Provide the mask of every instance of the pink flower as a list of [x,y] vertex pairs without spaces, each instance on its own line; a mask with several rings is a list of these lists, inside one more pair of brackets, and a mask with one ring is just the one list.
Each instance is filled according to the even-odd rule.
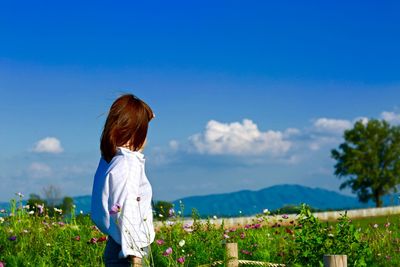
[[171,247],[168,247],[163,254],[163,256],[170,256],[168,255],[172,254],[173,251]]
[[79,235],[73,238],[75,241],[80,241],[80,236]]
[[94,237],[92,238],[88,241],[88,243],[95,244],[97,243],[98,239]]
[[169,216],[172,217],[175,215],[175,211],[172,207],[170,210],[169,208]]
[[183,227],[184,231],[189,232],[193,232],[193,229],[191,228],[192,226],[192,224],[186,223],[188,224],[184,224]]
[[107,236],[102,236],[96,240],[98,241],[96,242],[103,242],[107,241]]
[[120,212],[121,208],[120,204],[117,203],[112,206],[110,211],[109,212],[111,215],[116,214]]
[[0,267],[4,267],[5,265],[1,260],[0,263]]
[[248,255],[252,255],[252,252],[245,250],[241,250],[242,253]]
[[287,214],[283,214],[282,217],[284,219],[288,219],[289,217]]
[[240,234],[240,238],[243,239],[245,238],[245,233],[243,232]]
[[44,210],[44,205],[42,205],[38,204],[37,207],[39,210],[39,214],[42,214]]
[[226,239],[230,238],[230,236],[226,234],[225,234],[222,236]]
[[181,258],[180,256],[177,260],[178,263],[183,264],[185,262],[185,258],[183,255]]
[[165,243],[164,240],[160,239],[155,241],[157,242],[156,243],[159,245],[163,245]]
[[387,229],[390,225],[390,222],[389,222],[385,224],[385,226]]

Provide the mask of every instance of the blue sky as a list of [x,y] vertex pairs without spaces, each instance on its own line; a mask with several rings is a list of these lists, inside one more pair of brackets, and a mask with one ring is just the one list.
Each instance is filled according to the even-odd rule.
[[114,3],[103,1],[89,2],[36,2],[22,1],[17,4],[10,2],[0,4],[0,153],[0,201],[7,201],[16,192],[41,193],[43,187],[52,184],[59,186],[64,194],[73,196],[90,194],[93,175],[99,159],[99,139],[107,111],[113,100],[121,93],[134,93],[150,104],[156,114],[149,131],[149,143],[146,149],[147,171],[156,199],[174,200],[184,196],[234,191],[244,189],[255,190],[280,183],[294,183],[337,190],[340,182],[333,174],[333,165],[329,151],[341,142],[341,133],[359,119],[374,118],[385,119],[394,124],[400,123],[400,77],[400,22],[397,15],[400,7],[396,2],[346,1],[333,3],[282,1],[275,3],[252,1],[150,2],[146,4],[129,1]]

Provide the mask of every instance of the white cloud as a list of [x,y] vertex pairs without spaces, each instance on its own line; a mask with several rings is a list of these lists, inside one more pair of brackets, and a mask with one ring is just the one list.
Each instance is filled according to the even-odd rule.
[[311,140],[308,145],[309,149],[315,151],[319,150],[323,147],[328,145],[331,146],[339,143],[340,141],[340,139],[336,137],[328,136],[312,136]]
[[347,120],[336,119],[324,118],[320,118],[316,120],[315,119],[313,126],[315,131],[322,133],[337,134],[341,134],[347,129],[351,128],[353,125],[351,121]]
[[284,137],[287,138],[294,136],[297,136],[301,134],[301,131],[299,129],[295,128],[290,128],[286,129],[283,133]]
[[395,112],[389,112],[385,111],[381,113],[381,118],[385,120],[391,124],[400,124],[400,114],[396,114]]
[[244,119],[242,123],[238,122],[228,123],[222,123],[211,119],[207,124],[204,132],[196,134],[190,137],[189,140],[195,149],[195,151],[202,154],[225,155],[257,155],[267,153],[276,156],[286,153],[291,148],[291,142],[284,139],[284,134],[279,131],[273,131],[271,130],[264,132],[259,131],[257,125],[252,121],[248,119]]
[[52,169],[47,165],[43,163],[37,162],[32,162],[28,168],[28,172],[31,177],[37,178],[44,177],[48,177],[52,175]]
[[362,121],[360,122],[364,125],[366,125],[369,121],[370,120],[366,117],[358,117],[354,119],[353,122],[354,123],[358,121]]
[[33,152],[42,153],[59,153],[63,152],[63,147],[62,149],[61,143],[57,138],[53,137],[46,137],[46,138],[39,140],[35,145],[33,149]]
[[170,149],[175,150],[177,150],[179,147],[179,142],[175,140],[170,140],[169,145]]

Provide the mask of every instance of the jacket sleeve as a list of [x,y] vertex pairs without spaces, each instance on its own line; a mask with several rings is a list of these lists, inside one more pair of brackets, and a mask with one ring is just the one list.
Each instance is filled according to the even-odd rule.
[[146,254],[141,249],[141,241],[140,226],[142,222],[139,204],[139,189],[141,170],[141,165],[137,162],[124,160],[120,171],[114,175],[110,185],[110,197],[111,205],[120,205],[120,211],[110,216],[116,221],[121,234],[121,251],[119,255],[120,258],[125,258],[130,255],[138,257],[142,257]]

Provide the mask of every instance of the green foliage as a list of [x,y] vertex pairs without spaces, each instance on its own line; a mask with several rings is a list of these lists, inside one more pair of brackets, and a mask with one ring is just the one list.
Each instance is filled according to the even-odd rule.
[[295,232],[295,245],[293,249],[295,256],[292,262],[298,263],[304,266],[323,266],[323,255],[327,254],[348,255],[348,262],[349,266],[367,266],[367,263],[371,261],[371,256],[372,252],[367,241],[362,239],[362,235],[351,222],[345,213],[338,219],[338,223],[334,227],[326,223],[322,223],[318,219],[314,217],[309,208],[303,204],[303,208],[299,214],[298,225]]
[[173,209],[173,204],[169,202],[165,201],[157,201],[154,206],[155,214],[156,212],[156,217],[160,220],[164,221],[173,215],[172,214],[170,211]]
[[72,210],[74,206],[74,202],[73,198],[69,197],[65,197],[64,196],[63,201],[60,207],[66,215],[70,215]]
[[356,122],[353,128],[345,131],[344,136],[345,142],[341,144],[338,149],[332,149],[331,154],[332,158],[336,160],[335,169],[335,174],[340,178],[347,177],[347,180],[342,183],[340,189],[350,187],[355,194],[356,192],[361,202],[367,202],[372,199],[378,207],[382,206],[382,196],[396,190],[396,186],[400,183],[400,126],[391,126],[385,121],[371,119],[366,124],[361,121]]
[[[300,205],[284,205],[284,206],[280,208],[270,212],[274,215],[285,214],[298,214],[301,212],[302,208],[302,206]],[[311,212],[316,212],[321,211],[320,209],[316,209],[316,208],[309,207],[309,208]]]
[[[181,210],[157,227],[156,239],[151,246],[151,266],[196,266],[222,260],[226,264],[225,246],[226,242],[238,242],[239,258],[244,259],[289,264],[289,266],[319,266],[324,254],[347,254],[349,266],[400,266],[400,258],[399,249],[400,219],[398,215],[386,218],[374,218],[353,222],[349,220],[345,214],[336,222],[331,223],[321,222],[315,218],[307,207],[303,208],[296,221],[284,215],[268,216],[268,212],[256,217],[248,224],[227,227],[225,223],[217,218],[201,220],[195,210],[191,221],[180,216],[183,210],[183,204]],[[75,218],[73,210],[69,217],[63,213],[51,218],[46,210],[40,215],[38,210],[31,213],[20,201],[12,200],[10,212],[0,214],[0,262],[6,263],[6,267],[15,266],[103,266],[102,257],[105,246],[105,236],[92,223],[89,216],[80,215]],[[171,247],[171,254],[164,253]]]

